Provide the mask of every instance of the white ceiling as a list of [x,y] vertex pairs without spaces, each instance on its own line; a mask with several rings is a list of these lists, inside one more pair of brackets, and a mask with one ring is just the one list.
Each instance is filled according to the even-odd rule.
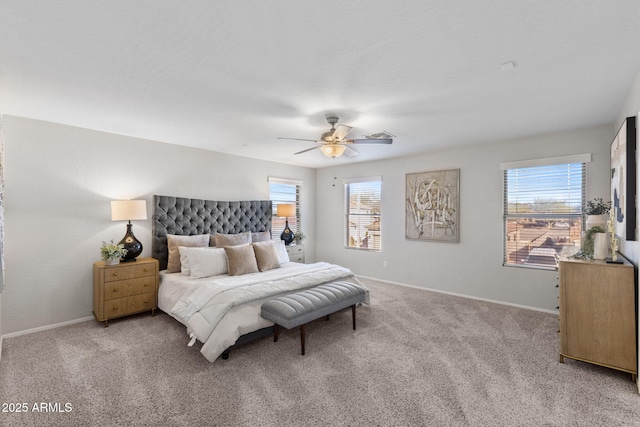
[[[535,134],[613,123],[640,67],[640,0],[415,0],[270,0],[188,0],[60,0],[56,1],[0,0],[0,112],[182,145],[303,166],[316,167],[383,158]],[[350,138],[385,130],[397,136],[392,146],[358,146],[358,157],[331,160],[317,150],[298,155],[292,153],[314,146],[312,142],[276,140],[277,136],[314,139],[329,128],[324,116],[332,111],[353,128]],[[501,64],[513,60],[516,69],[503,71]]]

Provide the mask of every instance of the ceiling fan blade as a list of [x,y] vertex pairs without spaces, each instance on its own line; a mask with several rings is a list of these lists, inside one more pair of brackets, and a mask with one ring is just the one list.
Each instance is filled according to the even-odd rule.
[[392,144],[394,140],[390,139],[352,139],[354,140],[349,140],[345,141],[346,143],[353,144]]
[[349,126],[343,125],[338,125],[333,134],[334,141],[342,141],[350,132],[353,128]]
[[359,153],[355,150],[348,146],[345,146],[345,153],[343,153],[349,157],[354,157],[358,155]]
[[277,137],[277,139],[283,140],[287,140],[304,141],[316,142],[318,141],[313,139],[309,139],[291,138],[281,137]]
[[294,153],[294,155],[300,154],[316,149],[322,147],[320,146],[317,146],[307,149]]

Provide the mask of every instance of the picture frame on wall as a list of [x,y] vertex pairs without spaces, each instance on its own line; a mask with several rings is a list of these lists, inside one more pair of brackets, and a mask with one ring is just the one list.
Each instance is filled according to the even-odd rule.
[[635,240],[636,216],[635,200],[636,196],[636,117],[628,117],[622,124],[611,144],[611,197],[614,222],[614,232],[617,237],[630,241]]
[[405,235],[407,239],[440,242],[458,243],[460,238],[459,231],[459,208],[460,198],[459,185],[460,169],[444,170],[406,174],[406,194]]

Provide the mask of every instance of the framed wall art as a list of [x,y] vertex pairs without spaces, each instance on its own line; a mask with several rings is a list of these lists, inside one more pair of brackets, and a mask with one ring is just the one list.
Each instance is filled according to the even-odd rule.
[[406,197],[405,234],[407,239],[459,243],[459,169],[437,171],[406,174]]
[[614,229],[615,235],[628,241],[635,240],[636,216],[635,200],[636,194],[636,117],[628,117],[622,124],[611,145],[611,197],[614,222]]

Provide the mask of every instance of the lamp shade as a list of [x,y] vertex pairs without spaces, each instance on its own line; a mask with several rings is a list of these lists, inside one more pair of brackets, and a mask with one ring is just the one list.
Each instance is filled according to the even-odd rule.
[[295,215],[295,204],[278,204],[277,206],[277,210],[276,215],[279,217],[294,217]]
[[147,220],[146,200],[124,200],[122,201],[111,201],[111,213],[112,221],[127,220],[127,221],[134,220]]
[[344,152],[346,148],[344,145],[338,144],[326,144],[321,147],[320,146],[321,150],[325,156],[333,158],[338,157],[340,157]]

